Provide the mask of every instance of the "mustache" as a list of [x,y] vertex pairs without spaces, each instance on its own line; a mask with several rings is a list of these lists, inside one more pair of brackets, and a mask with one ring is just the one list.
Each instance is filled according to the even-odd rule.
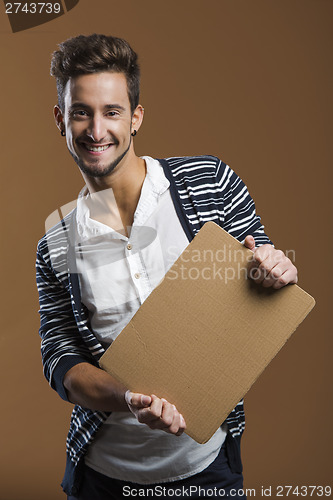
[[119,145],[119,141],[115,138],[103,138],[102,140],[98,141],[96,141],[90,137],[86,135],[84,135],[77,138],[76,137],[76,142],[80,143],[81,142],[88,144],[99,145],[103,145],[111,143],[115,145]]

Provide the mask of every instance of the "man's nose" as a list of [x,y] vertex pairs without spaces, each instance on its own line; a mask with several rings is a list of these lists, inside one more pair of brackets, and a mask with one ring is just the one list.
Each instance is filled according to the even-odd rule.
[[106,128],[105,123],[103,119],[104,118],[99,116],[96,116],[92,117],[87,131],[87,135],[95,142],[100,142],[106,135]]

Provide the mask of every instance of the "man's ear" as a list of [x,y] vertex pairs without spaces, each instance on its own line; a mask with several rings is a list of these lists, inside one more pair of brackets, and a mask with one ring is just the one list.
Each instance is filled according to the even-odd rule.
[[144,114],[144,110],[143,106],[139,104],[134,111],[132,117],[131,133],[134,133],[134,131],[138,131],[142,123]]
[[53,111],[56,125],[60,131],[61,132],[65,132],[65,126],[62,112],[59,106],[57,105],[55,105]]

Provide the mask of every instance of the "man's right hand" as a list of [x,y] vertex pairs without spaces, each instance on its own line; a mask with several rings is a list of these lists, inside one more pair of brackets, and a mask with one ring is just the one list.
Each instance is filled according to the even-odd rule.
[[130,410],[135,416],[139,422],[147,425],[152,429],[159,429],[172,434],[179,436],[183,433],[186,428],[186,424],[184,418],[178,411],[174,405],[162,398],[158,398],[155,394],[150,396],[128,391],[125,394],[125,400]]
[[160,429],[166,432],[176,435],[181,435],[186,427],[185,421],[175,407],[167,401],[154,395],[149,396],[137,393],[126,391],[126,388],[105,371],[88,363],[80,363],[70,368],[65,375],[63,383],[68,395],[68,400],[73,403],[94,410],[106,411],[110,412],[117,411],[121,412],[129,410],[134,414],[139,422],[147,425],[152,429]]

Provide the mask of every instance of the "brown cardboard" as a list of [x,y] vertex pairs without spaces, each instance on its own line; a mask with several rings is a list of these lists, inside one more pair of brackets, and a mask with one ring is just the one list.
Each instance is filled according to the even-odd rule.
[[207,222],[168,272],[159,286],[154,290],[100,360],[100,366],[133,391],[148,394],[155,394],[173,403],[184,416],[187,424],[187,434],[200,443],[206,442],[218,428],[314,306],[315,300],[297,285],[290,285],[279,290],[264,288],[246,277],[248,262],[253,254],[235,239],[214,223]]

